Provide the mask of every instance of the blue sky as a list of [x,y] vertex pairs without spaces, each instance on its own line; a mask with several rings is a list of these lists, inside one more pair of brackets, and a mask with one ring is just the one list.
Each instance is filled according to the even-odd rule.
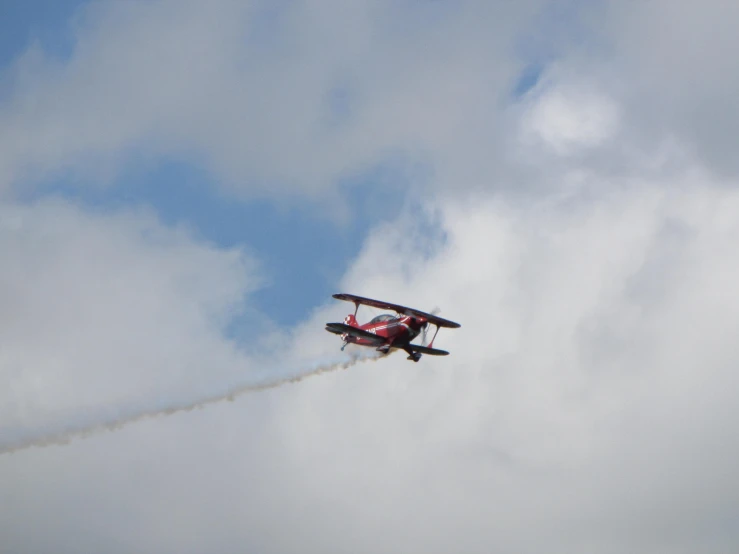
[[300,201],[287,204],[276,203],[267,199],[241,200],[220,192],[218,182],[203,169],[183,162],[162,161],[154,164],[128,165],[116,179],[112,187],[92,188],[78,186],[68,178],[56,178],[35,187],[32,193],[23,195],[27,199],[39,198],[48,194],[60,195],[88,208],[105,211],[129,207],[146,207],[154,210],[165,225],[184,225],[197,237],[224,248],[241,247],[255,253],[262,266],[266,285],[252,298],[254,307],[270,317],[276,324],[288,326],[298,322],[334,292],[349,263],[357,254],[369,230],[376,224],[394,219],[402,209],[403,175],[397,172],[383,177],[381,168],[360,180],[346,195],[353,216],[346,222],[338,222],[317,211],[315,204]]
[[0,21],[0,65],[5,67],[27,48],[32,41],[37,41],[56,56],[65,57],[69,54],[73,39],[70,35],[69,26],[69,20],[80,6],[86,2],[75,0],[30,0],[28,1],[8,1],[3,3]]

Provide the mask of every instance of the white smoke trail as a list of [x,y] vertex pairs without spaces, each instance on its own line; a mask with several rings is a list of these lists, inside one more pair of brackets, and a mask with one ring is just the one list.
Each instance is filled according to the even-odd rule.
[[367,356],[353,355],[346,361],[320,365],[314,369],[295,376],[281,378],[260,383],[244,384],[235,386],[223,393],[202,398],[197,400],[171,404],[166,407],[140,411],[136,413],[90,424],[58,430],[54,432],[0,444],[0,456],[31,448],[68,444],[75,439],[83,439],[95,434],[107,431],[117,431],[128,425],[147,419],[166,416],[182,412],[186,412],[224,401],[233,401],[236,397],[249,393],[275,388],[287,384],[299,382],[307,378],[325,373],[349,368],[363,361],[374,361],[382,358],[378,356]]

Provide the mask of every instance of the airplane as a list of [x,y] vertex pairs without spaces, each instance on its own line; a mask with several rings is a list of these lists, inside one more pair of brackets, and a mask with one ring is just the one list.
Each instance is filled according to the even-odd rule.
[[[326,323],[326,330],[334,334],[340,335],[344,342],[341,351],[350,343],[365,346],[373,346],[385,356],[392,349],[402,349],[409,354],[407,359],[418,363],[422,354],[445,356],[450,352],[433,348],[433,343],[440,328],[459,328],[461,325],[429,313],[399,305],[349,294],[339,293],[331,296],[336,299],[355,303],[355,313],[347,315],[343,323]],[[398,315],[384,314],[379,315],[361,326],[357,321],[356,316],[360,305],[364,305],[393,311]],[[429,324],[436,326],[436,331],[429,345],[419,345],[410,342],[423,332],[423,342],[425,343],[427,329]]]

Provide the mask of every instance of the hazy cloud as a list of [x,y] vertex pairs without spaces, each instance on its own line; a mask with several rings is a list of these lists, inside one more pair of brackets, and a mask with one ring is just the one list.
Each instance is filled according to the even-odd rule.
[[[630,186],[596,199],[543,200],[525,207],[485,196],[436,207],[447,236],[431,257],[410,252],[415,239],[402,221],[373,235],[343,286],[348,290],[431,309],[433,304],[464,327],[440,333],[436,344],[453,352],[449,358],[407,362],[403,354],[206,411],[142,424],[125,431],[60,448],[22,453],[2,459],[5,489],[22,501],[3,515],[10,544],[43,545],[43,537],[32,538],[28,528],[75,492],[89,505],[101,507],[88,521],[108,547],[117,535],[129,540],[120,550],[231,551],[236,547],[267,551],[423,551],[614,552],[646,549],[659,552],[725,552],[739,539],[730,521],[739,503],[739,491],[732,477],[739,455],[732,439],[737,386],[734,367],[739,308],[731,293],[739,268],[731,255],[739,230],[739,196],[689,179],[672,191],[655,182],[635,193]],[[339,340],[323,332],[322,325],[352,308],[332,305],[309,322],[290,345],[293,351],[326,357],[339,348]],[[83,513],[74,503],[53,518],[54,545],[76,549],[95,546],[93,532],[69,534]],[[52,467],[63,468],[62,476],[33,484],[33,475],[50,475]]]
[[[399,150],[431,164],[433,182],[397,220],[373,229],[340,284],[343,290],[430,310],[437,306],[463,328],[441,332],[436,342],[452,356],[408,362],[402,354],[204,410],[152,421],[70,445],[0,456],[0,535],[10,552],[234,552],[339,552],[720,553],[738,550],[739,487],[734,476],[739,457],[735,434],[737,379],[739,197],[726,151],[736,110],[723,100],[735,77],[725,63],[732,9],[712,2],[701,8],[662,2],[605,4],[587,14],[596,41],[567,40],[536,86],[518,102],[499,101],[523,63],[504,47],[529,30],[535,3],[289,3],[270,10],[264,5],[156,3],[100,4],[82,17],[77,51],[65,62],[31,51],[17,64],[12,93],[0,109],[3,179],[25,186],[24,171],[97,170],[131,150],[153,155],[190,153],[241,191],[276,182],[273,192],[323,193],[337,177]],[[259,361],[228,338],[226,324],[259,282],[258,265],[242,251],[223,251],[139,213],[95,215],[60,202],[4,206],[0,212],[2,370],[7,386],[0,394],[2,433],[12,435],[151,401],[201,394],[244,377],[262,377],[337,356],[340,340],[322,330],[353,307],[328,301],[298,327],[269,333],[255,347]]]
[[0,109],[0,144],[8,154],[0,166],[0,182],[13,183],[65,168],[99,183],[129,156],[171,155],[204,165],[238,194],[320,193],[334,190],[338,180],[400,155],[416,161],[461,166],[472,160],[476,165],[493,154],[501,132],[495,130],[497,104],[508,94],[523,61],[510,56],[515,35],[540,2],[531,1],[500,5],[471,2],[452,5],[442,2],[295,2],[287,3],[179,2],[163,1],[147,3],[104,3],[85,8],[78,17],[75,48],[69,60],[58,60],[33,45],[10,72],[11,91]]
[[595,70],[605,75],[611,88],[623,101],[629,125],[640,132],[645,147],[652,147],[666,135],[674,135],[689,147],[709,166],[724,177],[736,177],[738,167],[731,140],[739,133],[739,112],[733,99],[739,92],[739,78],[728,53],[735,49],[738,40],[732,26],[739,16],[739,6],[717,0],[699,4],[686,1],[673,2],[658,0],[647,2],[611,2],[602,20],[604,42],[609,44],[607,57],[600,59],[596,56],[589,60],[591,66],[600,66]]
[[245,357],[226,335],[228,323],[248,307],[248,294],[261,284],[256,262],[238,250],[222,251],[192,239],[184,229],[165,229],[150,214],[139,212],[93,216],[58,200],[26,206],[0,205],[0,251],[5,262],[0,281],[0,296],[4,310],[0,317],[3,387],[0,414],[0,443],[6,445],[24,437],[122,416],[207,390],[210,384],[233,380],[245,371]]

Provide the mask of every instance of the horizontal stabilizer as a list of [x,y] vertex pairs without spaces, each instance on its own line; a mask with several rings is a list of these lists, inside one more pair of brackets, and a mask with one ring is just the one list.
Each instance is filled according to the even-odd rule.
[[377,344],[382,344],[386,342],[385,339],[367,331],[341,323],[326,323],[326,330],[335,334],[343,334],[345,333],[355,337],[372,341]]
[[407,347],[411,350],[423,354],[439,356],[445,356],[449,354],[449,352],[443,350],[431,348],[424,346],[412,344],[408,344]]

